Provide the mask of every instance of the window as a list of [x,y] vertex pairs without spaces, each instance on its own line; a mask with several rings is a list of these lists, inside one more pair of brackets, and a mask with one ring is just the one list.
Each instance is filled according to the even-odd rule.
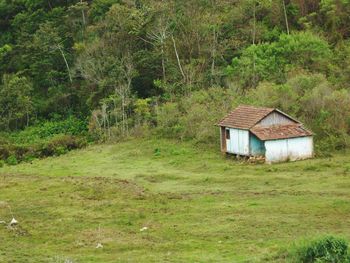
[[225,130],[226,138],[228,141],[230,138],[230,130],[228,129]]

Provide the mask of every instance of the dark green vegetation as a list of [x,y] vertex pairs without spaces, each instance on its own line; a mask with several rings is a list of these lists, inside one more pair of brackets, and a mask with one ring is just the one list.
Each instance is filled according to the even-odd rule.
[[19,162],[24,161],[31,161],[35,158],[40,158],[50,156],[55,156],[63,154],[70,150],[81,148],[86,146],[88,137],[86,123],[75,118],[71,117],[63,121],[50,121],[42,122],[38,125],[29,127],[24,130],[10,133],[0,133],[0,159],[11,165],[15,165]]
[[217,136],[213,124],[237,104],[245,103],[277,107],[302,121],[316,133],[316,141],[320,153],[349,146],[350,116],[350,26],[350,2],[346,0],[208,0],[169,1],[147,0],[105,0],[33,1],[25,0],[11,1],[1,0],[0,8],[0,130],[10,132],[48,120],[61,120],[71,116],[87,122],[92,138],[105,140],[123,137],[133,134],[140,136],[155,128],[162,136],[214,143]]
[[350,262],[350,256],[348,253],[348,244],[345,240],[336,238],[329,236],[331,237],[326,237],[322,239],[314,241],[303,248],[301,248],[297,254],[297,261],[305,263],[311,262],[309,263],[316,262],[337,262],[346,263]]
[[[76,262],[272,262],[292,262],[301,249],[310,245],[309,241],[321,236],[334,235],[349,239],[350,187],[350,174],[349,155],[340,154],[335,157],[274,165],[249,165],[221,157],[214,148],[196,148],[192,144],[161,140],[147,141],[141,139],[111,145],[93,146],[64,155],[12,166],[0,168],[0,219],[9,222],[12,218],[10,208],[19,225],[14,229],[8,229],[5,224],[0,224],[0,262],[63,262],[65,258]],[[103,249],[96,249],[97,243],[102,243]],[[313,251],[320,250],[315,243]],[[149,227],[144,231],[139,230],[144,227]]]

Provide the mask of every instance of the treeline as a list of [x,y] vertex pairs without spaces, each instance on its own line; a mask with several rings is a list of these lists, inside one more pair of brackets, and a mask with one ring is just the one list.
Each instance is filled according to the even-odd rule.
[[91,1],[75,0],[31,0],[4,1],[0,2],[0,130],[13,131],[48,120],[64,119],[70,116],[86,121],[91,136],[97,139],[106,139],[154,131],[164,136],[214,142],[217,134],[213,124],[229,110],[240,103],[277,107],[300,119],[316,133],[320,149],[340,149],[349,145],[350,123],[350,0],[180,0],[163,1],[155,0],[95,0]]

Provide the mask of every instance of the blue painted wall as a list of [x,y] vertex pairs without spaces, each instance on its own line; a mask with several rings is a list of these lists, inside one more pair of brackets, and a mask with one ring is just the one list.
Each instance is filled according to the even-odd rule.
[[265,155],[265,147],[264,142],[258,139],[254,134],[250,133],[250,154],[254,156]]

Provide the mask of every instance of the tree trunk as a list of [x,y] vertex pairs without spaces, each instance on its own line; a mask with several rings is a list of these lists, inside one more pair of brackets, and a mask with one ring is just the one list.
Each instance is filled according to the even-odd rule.
[[[83,22],[84,28],[86,24],[86,20],[84,10],[82,10],[82,16]],[[82,2],[84,1],[80,0],[80,3],[84,3]]]
[[215,63],[216,51],[217,39],[217,35],[215,27],[214,26],[213,33],[213,39],[212,56],[211,73],[211,85],[213,85],[215,76],[214,77],[215,73]]
[[164,44],[162,40],[161,46],[161,50],[162,62],[162,67],[163,81],[165,84],[166,80],[166,75],[165,66],[164,51]]
[[284,12],[285,21],[286,25],[287,34],[289,35],[290,31],[289,33],[289,27],[287,13],[286,9],[285,0],[282,0]]
[[255,89],[257,80],[256,75],[256,67],[255,54],[255,50],[253,56],[253,86]]
[[255,45],[256,33],[256,0],[254,0],[253,13],[253,30],[252,41],[253,45]]
[[29,125],[29,114],[27,110],[26,115],[26,127],[30,126]]
[[175,40],[173,36],[173,35],[171,36],[173,43],[174,49],[176,56],[178,65],[181,73],[184,80],[185,81],[186,81],[186,77],[185,75],[182,67],[181,64],[179,57],[179,56],[176,46]]
[[122,98],[122,135],[125,136],[126,127],[125,124],[125,96],[123,91]]
[[69,77],[69,79],[72,84],[72,81],[73,83],[72,78],[69,65],[65,55],[60,45],[57,45],[57,47],[59,50],[64,60],[67,70]]

